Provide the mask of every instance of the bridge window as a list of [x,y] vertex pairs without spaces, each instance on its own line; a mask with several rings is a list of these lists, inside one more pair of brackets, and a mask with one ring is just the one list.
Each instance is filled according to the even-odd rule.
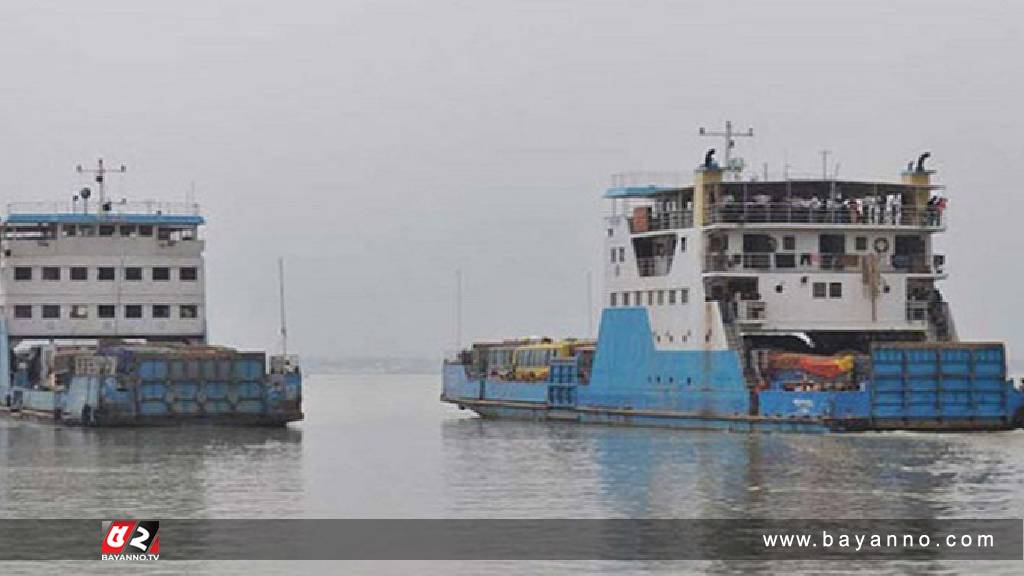
[[14,305],[14,314],[15,318],[20,319],[28,319],[32,318],[32,305]]
[[125,275],[125,281],[142,281],[142,271],[141,267],[128,267],[124,269]]
[[125,318],[142,318],[142,305],[125,305]]
[[42,306],[42,317],[45,319],[55,319],[60,317],[60,306],[52,304],[47,304]]
[[32,268],[19,266],[14,268],[14,276],[15,280],[20,281],[27,281],[32,280]]
[[170,275],[169,268],[165,267],[154,267],[152,270],[152,281],[169,281]]
[[196,267],[183,267],[179,269],[179,279],[182,281],[196,281],[198,276],[197,269]]
[[157,305],[153,305],[152,312],[153,318],[170,318],[170,305],[165,305],[159,304]]
[[97,274],[97,279],[101,281],[111,281],[115,280],[115,268],[111,267],[99,267]]
[[812,288],[812,294],[814,298],[826,298],[826,283],[822,282],[814,282]]
[[99,318],[114,318],[116,313],[116,307],[113,305],[98,305],[97,314]]
[[82,304],[76,304],[71,306],[70,313],[70,317],[74,319],[83,319],[88,318],[88,312],[89,308],[88,305]]
[[60,281],[60,267],[43,267],[42,272],[42,276],[43,280],[54,281]]
[[76,281],[84,281],[88,279],[88,269],[85,267],[72,267],[70,270],[70,274],[71,280]]

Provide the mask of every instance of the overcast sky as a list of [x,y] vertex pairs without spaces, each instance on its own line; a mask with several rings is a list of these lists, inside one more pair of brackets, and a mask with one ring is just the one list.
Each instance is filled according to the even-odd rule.
[[1021,247],[1024,74],[1024,10],[1015,2],[864,1],[748,2],[657,0],[415,0],[331,1],[179,0],[174,2],[5,0],[0,6],[0,137],[4,200],[65,199],[81,183],[72,168],[99,156],[130,166],[127,176],[111,182],[115,197],[183,199],[193,181],[210,224],[206,231],[210,327],[214,342],[252,347],[276,347],[276,257],[287,258],[292,349],[309,356],[434,355],[453,347],[454,270],[465,274],[465,339],[533,334],[581,334],[587,330],[586,275],[593,270],[595,294],[601,274],[601,194],[611,173],[630,170],[692,170],[712,142],[696,136],[698,126],[717,127],[726,119],[755,128],[757,138],[739,142],[739,152],[755,167],[766,161],[777,174],[787,160],[795,172],[820,172],[819,149],[831,149],[843,177],[893,178],[922,150],[931,150],[939,181],[949,186],[951,230],[940,242],[952,276],[945,284],[962,337],[1005,340],[1024,357]]

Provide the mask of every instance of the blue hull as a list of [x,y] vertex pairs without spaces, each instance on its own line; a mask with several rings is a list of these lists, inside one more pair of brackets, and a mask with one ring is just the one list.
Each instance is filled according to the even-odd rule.
[[1001,345],[944,344],[932,346],[891,344],[873,348],[871,376],[854,391],[790,391],[779,389],[752,389],[744,378],[738,354],[731,350],[703,351],[663,351],[655,349],[644,309],[605,309],[590,382],[579,382],[577,359],[555,360],[547,382],[509,381],[491,377],[472,377],[464,364],[445,363],[443,400],[488,417],[642,426],[749,431],[764,430],[810,432],[876,430],[923,430],[952,431],[1009,429],[1020,426],[1024,413],[1024,396],[1006,380],[1005,355]]

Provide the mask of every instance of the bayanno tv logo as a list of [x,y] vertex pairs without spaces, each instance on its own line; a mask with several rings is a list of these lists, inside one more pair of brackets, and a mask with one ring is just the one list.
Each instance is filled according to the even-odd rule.
[[102,522],[101,560],[138,561],[158,560],[160,552],[159,529],[159,521],[146,521],[115,520]]

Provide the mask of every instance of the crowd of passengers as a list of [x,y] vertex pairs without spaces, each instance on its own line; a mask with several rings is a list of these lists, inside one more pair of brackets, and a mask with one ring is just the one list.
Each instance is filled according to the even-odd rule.
[[939,226],[946,203],[946,198],[934,194],[929,200],[922,214],[918,215],[913,207],[906,205],[902,194],[892,194],[881,196],[866,196],[862,198],[844,198],[840,193],[823,200],[815,195],[808,198],[792,197],[783,202],[773,202],[769,194],[756,194],[747,202],[737,201],[732,194],[725,194],[715,206],[716,221],[725,222],[755,222],[759,221],[885,224],[920,224],[932,226]]

